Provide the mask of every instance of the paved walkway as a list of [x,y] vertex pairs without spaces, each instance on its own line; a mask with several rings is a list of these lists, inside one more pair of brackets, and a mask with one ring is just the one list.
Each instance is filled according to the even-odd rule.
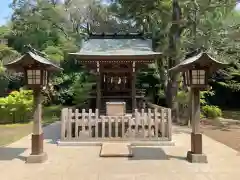
[[173,138],[177,145],[173,147],[137,147],[133,148],[134,158],[99,158],[100,147],[58,147],[55,143],[60,133],[60,124],[56,123],[45,128],[45,150],[49,157],[47,162],[42,164],[25,164],[24,159],[30,152],[30,136],[24,138],[5,148],[0,148],[0,179],[3,180],[160,180],[224,180],[228,179],[235,180],[239,180],[240,172],[240,157],[238,152],[205,136],[203,137],[204,151],[208,155],[209,164],[194,164],[188,163],[185,159],[186,154],[190,147],[190,138],[189,131],[179,127],[174,127],[174,134]]

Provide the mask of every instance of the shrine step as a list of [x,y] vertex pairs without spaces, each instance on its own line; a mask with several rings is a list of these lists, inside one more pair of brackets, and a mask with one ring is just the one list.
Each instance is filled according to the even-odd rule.
[[132,151],[130,145],[130,143],[103,143],[101,147],[100,153],[100,157],[131,157],[133,156]]

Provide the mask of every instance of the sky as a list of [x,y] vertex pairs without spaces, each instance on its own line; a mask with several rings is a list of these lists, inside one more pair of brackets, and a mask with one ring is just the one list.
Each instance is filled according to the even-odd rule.
[[240,2],[239,2],[236,7],[236,9],[240,10]]
[[[9,9],[9,4],[13,1],[11,0],[0,0],[0,8],[1,6],[0,15],[0,25],[3,25],[7,22],[11,15],[11,11],[12,12],[10,8]],[[238,6],[237,4],[236,9],[240,10],[240,3],[238,3]]]
[[11,15],[11,9],[9,8],[9,4],[13,1],[11,0],[0,0],[0,8],[1,6],[0,15],[0,25],[2,25],[6,23],[7,21],[7,19],[9,19]]

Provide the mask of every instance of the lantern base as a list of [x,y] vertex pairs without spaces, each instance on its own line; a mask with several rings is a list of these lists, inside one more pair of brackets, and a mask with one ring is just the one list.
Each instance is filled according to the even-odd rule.
[[204,154],[194,154],[193,152],[189,151],[187,153],[187,160],[192,163],[208,163],[207,156]]
[[43,153],[36,155],[31,155],[26,158],[26,163],[44,163],[47,159],[48,158],[46,153],[44,151]]

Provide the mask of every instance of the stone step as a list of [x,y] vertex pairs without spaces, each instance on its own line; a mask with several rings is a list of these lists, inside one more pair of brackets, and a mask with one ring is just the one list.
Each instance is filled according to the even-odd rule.
[[101,147],[100,153],[100,157],[131,157],[133,156],[132,151],[130,145],[130,143],[124,143],[120,142],[122,143],[103,143]]

